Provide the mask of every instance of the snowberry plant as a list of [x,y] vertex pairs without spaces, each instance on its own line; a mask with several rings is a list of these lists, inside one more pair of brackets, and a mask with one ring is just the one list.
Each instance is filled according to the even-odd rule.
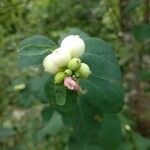
[[34,68],[39,66],[41,68],[41,74],[30,78],[27,88],[29,93],[28,98],[31,99],[31,95],[45,103],[49,103],[49,106],[45,106],[42,112],[42,116],[46,127],[41,130],[42,135],[52,135],[60,133],[64,129],[68,131],[68,145],[69,149],[90,150],[110,150],[119,148],[121,141],[121,128],[117,113],[121,110],[123,103],[123,94],[121,86],[121,74],[116,57],[110,45],[104,41],[98,38],[91,37],[76,28],[75,30],[71,30],[63,37],[59,40],[58,45],[53,41],[46,37],[38,36],[29,37],[21,42],[19,50],[19,66],[23,69],[30,67]]

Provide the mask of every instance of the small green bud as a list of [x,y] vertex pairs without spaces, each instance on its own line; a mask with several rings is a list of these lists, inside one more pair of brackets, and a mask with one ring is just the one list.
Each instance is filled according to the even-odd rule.
[[74,74],[76,78],[77,76],[77,79],[80,75],[78,71],[77,70]]
[[74,75],[72,76],[73,80],[77,81],[77,77]]
[[81,66],[81,60],[78,58],[75,58],[71,59],[68,63],[68,68],[74,71],[78,70]]
[[65,75],[70,76],[72,75],[72,71],[70,69],[66,69],[65,71]]
[[66,67],[60,67],[62,68],[58,68],[58,72],[63,72],[68,68]]
[[87,78],[91,73],[90,69],[88,65],[84,63],[82,63],[80,69],[74,74],[77,74],[78,75],[79,73],[79,77],[83,78]]
[[55,80],[55,84],[58,84],[62,83],[65,77],[66,76],[64,72],[59,72],[55,75],[55,79],[53,80]]

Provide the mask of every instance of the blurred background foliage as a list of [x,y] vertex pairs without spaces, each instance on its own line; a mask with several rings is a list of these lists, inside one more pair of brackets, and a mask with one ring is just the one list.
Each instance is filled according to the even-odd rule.
[[[51,115],[46,109],[42,110],[45,105],[40,103],[28,90],[25,92],[23,91],[30,76],[31,75],[39,73],[38,69],[34,68],[30,71],[25,70],[21,72],[18,68],[17,61],[17,53],[16,53],[20,41],[25,38],[32,35],[45,35],[57,41],[61,35],[71,28],[78,28],[84,31],[90,35],[99,37],[105,40],[111,44],[115,51],[123,74],[123,84],[125,91],[125,104],[120,117],[122,125],[122,129],[123,141],[120,147],[120,150],[149,150],[150,148],[149,140],[150,134],[150,55],[150,0],[61,0],[44,0],[40,1],[36,0],[1,0],[0,3],[0,84],[0,149],[9,150],[42,150],[56,150],[67,149],[68,133],[64,130],[62,130],[62,123],[59,115],[56,115],[56,119],[51,118],[55,122],[41,131],[42,122],[41,111],[44,116],[44,120],[48,120]],[[54,124],[59,124],[58,131],[53,131],[54,127]],[[47,130],[51,133],[47,136],[44,135]],[[38,136],[42,132],[43,136],[42,137]]]

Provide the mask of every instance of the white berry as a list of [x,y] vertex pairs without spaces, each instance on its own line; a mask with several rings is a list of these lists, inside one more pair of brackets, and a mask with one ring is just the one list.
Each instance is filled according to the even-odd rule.
[[60,47],[61,48],[56,49],[52,54],[53,54],[54,62],[57,66],[58,68],[66,66],[68,62],[71,58],[71,55],[69,51],[65,51],[64,49]]
[[56,74],[58,72],[58,68],[54,63],[54,61],[53,54],[48,54],[50,55],[46,56],[43,62],[43,65],[45,69],[45,71],[50,73],[51,74]]
[[85,49],[85,44],[83,40],[77,35],[70,35],[68,36],[63,39],[61,43],[61,47],[65,49],[65,51],[69,51],[71,54],[72,58],[77,57],[79,57],[84,53]]

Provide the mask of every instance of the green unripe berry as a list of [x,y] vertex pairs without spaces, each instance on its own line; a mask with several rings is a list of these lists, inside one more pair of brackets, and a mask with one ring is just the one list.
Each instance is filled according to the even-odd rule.
[[65,71],[65,75],[70,76],[72,75],[72,71],[70,69],[66,69]]
[[88,65],[84,63],[82,63],[80,69],[74,74],[78,75],[79,73],[79,77],[83,78],[87,78],[91,73],[90,69]]
[[64,72],[58,72],[55,76],[55,80],[54,78],[55,84],[59,84],[63,82],[63,81],[66,76]]
[[78,58],[72,58],[68,63],[68,68],[74,71],[78,70],[81,66],[81,60]]

